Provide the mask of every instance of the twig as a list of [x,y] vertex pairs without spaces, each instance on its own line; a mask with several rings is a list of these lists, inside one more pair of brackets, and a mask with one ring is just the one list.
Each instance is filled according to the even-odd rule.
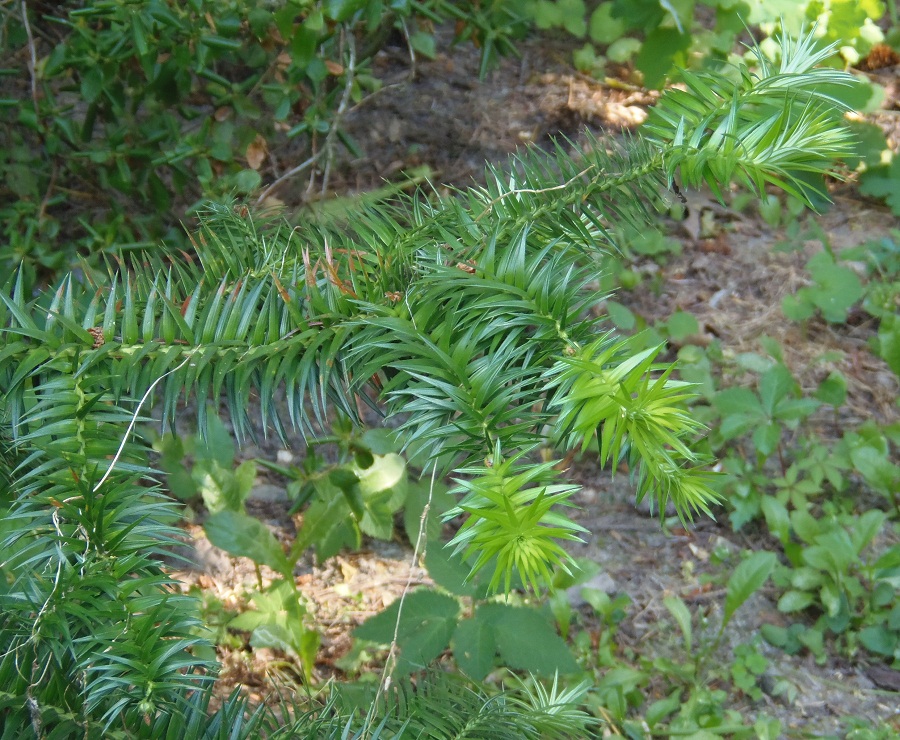
[[24,28],[28,39],[29,55],[29,60],[28,64],[31,87],[31,92],[35,113],[39,115],[39,108],[37,94],[36,73],[37,59],[35,43],[28,18],[27,5],[25,0],[21,0],[21,11]]
[[408,25],[405,20],[401,18],[400,21],[404,36],[407,43],[407,48],[410,60],[410,70],[408,74],[408,80],[412,81],[416,78],[417,68],[417,62],[415,50],[411,42]]
[[321,188],[320,192],[323,197],[326,193],[331,169],[334,141],[348,105],[355,78],[356,52],[355,40],[353,34],[345,34],[348,48],[348,63],[345,73],[345,86],[340,101],[324,143],[322,152],[325,158],[325,169],[323,173]]
[[392,670],[396,662],[397,644],[404,603],[410,589],[414,582],[414,574],[420,555],[424,559],[426,555],[427,545],[426,529],[428,516],[432,503],[437,471],[436,464],[432,470],[431,482],[427,500],[423,508],[421,516],[409,573],[402,593],[399,598],[397,618],[395,622],[393,635],[377,692],[370,705],[360,737],[364,740],[368,735],[374,721],[378,703],[382,696],[390,688]]
[[312,165],[316,163],[321,156],[321,152],[315,154],[299,165],[294,167],[279,177],[263,190],[257,200],[256,204],[260,205],[276,187],[286,180],[300,173]]
[[52,166],[51,176],[39,209],[38,216],[38,220],[41,221],[45,217],[47,208],[55,186],[59,170],[56,160],[54,159]]
[[299,174],[315,164],[324,157],[326,162],[321,191],[325,194],[330,173],[333,144],[341,121],[347,110],[355,76],[356,53],[355,46],[352,36],[348,36],[349,59],[346,71],[346,81],[342,96],[322,148],[300,164],[292,168],[276,179],[261,192],[255,204],[260,205],[275,189],[285,181]]

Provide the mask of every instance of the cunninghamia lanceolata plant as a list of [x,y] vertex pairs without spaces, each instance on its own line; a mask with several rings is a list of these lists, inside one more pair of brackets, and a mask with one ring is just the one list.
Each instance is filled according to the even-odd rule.
[[671,501],[683,517],[707,510],[715,498],[703,460],[690,446],[700,427],[683,408],[692,390],[656,361],[661,347],[642,351],[602,330],[595,309],[604,297],[590,289],[598,258],[614,248],[613,235],[621,224],[646,225],[650,211],[677,177],[689,188],[706,183],[717,191],[734,179],[758,190],[771,183],[805,197],[811,193],[809,175],[821,177],[850,145],[839,102],[820,91],[852,79],[840,71],[813,68],[824,56],[809,37],[784,43],[780,67],[761,60],[757,72],[684,74],[684,87],[661,97],[644,138],[628,138],[621,146],[594,140],[582,151],[530,152],[514,159],[508,173],[490,166],[485,187],[366,206],[340,220],[310,222],[293,229],[253,218],[243,209],[210,204],[195,239],[196,259],[162,252],[111,263],[106,273],[87,269],[34,299],[15,276],[0,297],[0,378],[12,473],[6,496],[0,605],[0,708],[36,729],[68,721],[88,736],[106,731],[149,733],[166,716],[192,717],[207,667],[191,656],[192,603],[174,594],[157,558],[170,542],[175,510],[153,481],[144,446],[131,425],[154,399],[169,421],[189,395],[203,428],[208,399],[225,399],[239,438],[249,433],[248,409],[258,406],[263,423],[284,434],[275,391],[282,389],[290,423],[308,433],[324,424],[330,404],[355,417],[360,397],[399,419],[399,439],[435,472],[456,477],[465,521],[453,543],[474,558],[474,568],[494,567],[493,586],[510,588],[514,573],[538,589],[554,568],[571,562],[558,541],[577,538],[580,530],[562,511],[575,489],[552,463],[532,461],[529,452],[549,443],[564,451],[588,446],[597,435],[603,463],[627,462],[634,472],[638,498],[649,497],[660,510]]

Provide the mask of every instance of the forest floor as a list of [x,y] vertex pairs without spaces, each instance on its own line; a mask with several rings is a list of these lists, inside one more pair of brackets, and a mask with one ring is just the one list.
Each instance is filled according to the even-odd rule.
[[[525,145],[548,146],[553,136],[581,140],[586,127],[599,135],[633,128],[642,121],[656,94],[624,85],[601,83],[572,72],[565,47],[525,42],[521,59],[506,59],[482,82],[478,82],[478,52],[467,46],[444,48],[435,60],[418,60],[413,78],[402,46],[381,54],[375,62],[386,87],[348,115],[346,126],[365,154],[356,160],[346,155],[332,168],[330,189],[343,196],[375,189],[402,173],[425,167],[431,182],[463,186],[480,179],[485,162],[502,164],[510,153]],[[662,266],[650,257],[631,266],[646,278],[637,291],[622,291],[615,299],[651,324],[681,309],[698,318],[700,345],[718,339],[725,353],[759,352],[759,336],[770,335],[783,345],[786,363],[808,391],[834,368],[849,378],[848,401],[841,419],[822,419],[836,429],[871,417],[882,422],[897,421],[897,378],[864,348],[873,328],[862,319],[837,327],[811,320],[805,327],[782,318],[781,297],[805,283],[805,260],[822,245],[812,237],[792,251],[772,251],[785,237],[784,228],[766,223],[753,203],[736,212],[723,207],[705,193],[688,194],[687,217],[661,225],[681,246]],[[572,546],[573,555],[599,563],[601,570],[590,585],[612,594],[627,594],[632,603],[615,639],[621,648],[649,659],[676,651],[681,643],[662,599],[678,593],[695,613],[695,624],[717,624],[724,598],[725,573],[713,553],[772,548],[769,532],[752,524],[734,533],[723,509],[716,521],[703,518],[687,529],[665,525],[635,504],[627,474],[612,478],[588,459],[575,464],[574,478],[582,484],[577,519],[590,532],[584,544]],[[833,657],[819,666],[810,654],[788,655],[763,643],[760,649],[769,661],[763,689],[785,678],[797,688],[791,701],[765,693],[758,703],[737,695],[732,703],[747,718],[763,713],[780,718],[785,736],[835,735],[843,733],[849,716],[900,728],[900,674],[875,665]],[[367,542],[361,552],[343,554],[319,566],[307,562],[297,578],[323,640],[314,674],[319,680],[342,674],[335,664],[351,650],[350,629],[397,598],[407,583],[429,583],[426,571],[414,565],[407,542]],[[203,539],[201,527],[192,524],[186,532],[193,541],[196,569],[178,573],[187,582],[210,592],[227,607],[238,608],[256,584],[253,566],[214,549]],[[838,185],[833,192],[834,204],[818,221],[836,251],[886,234],[900,223],[883,205],[860,198],[851,185]],[[270,650],[222,649],[224,687],[240,684],[261,698],[267,693],[276,656]],[[734,646],[747,640],[764,623],[785,624],[771,593],[763,588],[737,613],[716,658],[727,664]],[[294,533],[281,480],[261,476],[248,508],[288,542]],[[275,439],[243,450],[241,456],[295,461],[304,448],[299,438],[286,450]],[[290,183],[277,194],[290,207],[303,197],[307,182]],[[593,611],[573,597],[583,624],[590,629]],[[292,152],[273,152],[286,170],[292,164]],[[816,361],[830,349],[840,350],[840,359]],[[895,96],[897,83],[886,74],[882,81]]]

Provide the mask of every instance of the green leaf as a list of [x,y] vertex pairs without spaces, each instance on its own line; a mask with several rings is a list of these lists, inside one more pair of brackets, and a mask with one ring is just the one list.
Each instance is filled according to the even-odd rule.
[[641,42],[635,38],[625,37],[617,39],[611,43],[606,52],[607,57],[612,61],[620,64],[628,62],[631,58],[643,48]]
[[434,34],[423,31],[417,31],[409,35],[409,44],[415,51],[429,59],[434,59],[436,56],[436,47]]
[[358,486],[364,500],[373,495],[390,491],[395,498],[397,509],[405,497],[406,479],[406,464],[404,459],[396,453],[390,453],[386,455],[375,455],[374,463],[364,470],[357,470]]
[[683,636],[685,648],[688,653],[692,652],[692,619],[690,611],[682,599],[678,596],[672,595],[664,598],[663,603],[668,610],[672,615],[679,627]]
[[[348,465],[341,465],[331,469],[328,473],[327,484],[341,493],[355,518],[358,524],[365,514],[365,506],[363,498],[358,486],[359,479],[357,469]],[[332,491],[326,491],[324,481],[319,481],[317,485],[317,489],[321,488],[324,495],[330,495]]]
[[745,415],[749,418],[762,418],[764,414],[758,398],[751,390],[744,388],[728,388],[716,393],[713,399],[713,405],[723,416],[740,414]]
[[544,30],[548,30],[558,25],[562,22],[562,15],[558,6],[550,0],[537,0],[529,6],[530,15],[538,29]]
[[882,529],[886,520],[886,514],[882,511],[873,509],[865,512],[857,518],[856,518],[851,527],[851,537],[855,551],[858,555],[867,547],[869,546]]
[[783,613],[789,613],[801,611],[813,604],[815,600],[813,594],[805,591],[790,590],[784,593],[780,598],[777,605],[778,610]]
[[308,685],[312,679],[312,671],[316,661],[316,656],[321,643],[321,636],[319,632],[313,629],[306,629],[299,625],[299,628],[302,632],[298,645],[295,637],[294,641],[295,647],[299,655],[305,679]]
[[635,60],[635,65],[644,75],[644,85],[649,88],[660,88],[664,84],[666,77],[679,58],[689,48],[692,38],[690,33],[682,33],[673,28],[664,28],[658,27],[648,33]]
[[459,622],[451,640],[451,645],[456,662],[460,669],[473,680],[479,681],[483,680],[495,665],[497,650],[494,627],[483,619],[471,618]]
[[819,571],[813,568],[806,566],[801,566],[794,569],[791,575],[790,583],[796,589],[804,591],[812,591],[820,587],[824,581],[825,576]]
[[791,373],[784,365],[778,364],[763,374],[760,380],[759,387],[760,399],[764,410],[770,418],[775,417],[775,410],[779,402],[791,395],[797,386],[797,382]]
[[582,38],[587,32],[587,23],[585,19],[585,5],[584,0],[557,0],[561,16],[561,25],[568,33],[577,38]]
[[802,541],[811,545],[822,531],[820,523],[810,514],[803,510],[795,510],[791,512],[791,521],[793,530]]
[[863,296],[863,287],[855,272],[848,267],[836,265],[832,256],[824,251],[813,256],[807,263],[807,267],[816,283],[815,287],[809,294],[814,305],[820,310],[827,321],[837,323],[845,321],[849,308]]
[[218,415],[209,407],[206,418],[207,422],[202,434],[195,438],[195,448],[194,456],[196,461],[214,461],[224,468],[229,469],[233,466],[236,450],[233,438]]
[[838,578],[844,575],[852,563],[856,561],[858,556],[852,540],[845,530],[837,528],[820,535],[815,540],[816,544],[807,548],[803,552],[803,559],[806,564],[827,572]]
[[424,534],[426,542],[435,542],[439,541],[442,528],[442,515],[456,504],[455,500],[449,493],[447,486],[438,480],[434,480],[433,488],[430,478],[408,483],[407,498],[403,513],[404,528],[408,539],[412,544],[417,541],[425,507],[430,502]]
[[900,180],[900,157],[894,156],[889,166],[875,167],[862,174],[859,189],[862,194],[883,198],[895,215],[900,215],[900,188],[898,184]]
[[103,72],[99,65],[92,66],[82,77],[80,87],[81,95],[85,102],[90,103],[94,103],[99,97],[103,90],[104,82]]
[[682,705],[682,701],[678,692],[674,692],[669,697],[655,701],[644,710],[644,717],[648,725],[651,729],[668,716],[679,710]]
[[234,556],[247,557],[257,563],[266,565],[289,578],[292,569],[279,543],[265,525],[257,519],[235,511],[225,510],[212,515],[204,522],[204,531],[212,544]]
[[224,468],[214,461],[197,462],[191,472],[191,476],[197,486],[206,507],[211,514],[226,510],[241,512],[255,482],[257,470],[254,461],[245,461],[236,469]]
[[739,607],[765,583],[776,563],[776,557],[774,553],[766,552],[756,552],[739,564],[727,582],[723,621],[726,625]]
[[[819,597],[821,604],[825,609],[826,614],[832,618],[839,617],[845,597],[835,583],[825,582],[819,591]],[[833,625],[828,625],[836,632],[841,632],[840,628]]]
[[292,637],[288,629],[284,626],[277,624],[267,623],[258,626],[252,632],[250,640],[250,645],[255,648],[265,647],[280,650],[285,653],[292,656],[297,656],[297,650]]
[[766,521],[769,531],[776,535],[782,544],[786,544],[790,539],[790,518],[786,506],[772,496],[763,496],[761,502],[761,509]]
[[451,553],[438,539],[428,543],[427,550],[424,563],[429,575],[436,585],[455,595],[473,597],[476,593],[476,579],[468,579],[471,568],[461,561],[460,557]]
[[251,194],[261,186],[262,176],[257,170],[247,168],[241,171],[233,176],[234,187],[237,193],[242,194]]
[[865,479],[867,483],[877,490],[886,493],[894,490],[900,480],[900,467],[890,462],[887,452],[883,452],[872,446],[862,444],[851,448],[850,457],[854,467]]
[[816,399],[810,398],[786,398],[779,402],[775,410],[774,417],[781,422],[791,422],[805,419],[813,413],[819,408],[820,404]]
[[677,311],[667,320],[666,325],[670,337],[674,340],[681,341],[691,336],[696,336],[699,332],[699,324],[696,318],[692,314],[682,311]]
[[764,624],[760,626],[760,633],[767,642],[776,647],[784,647],[788,642],[788,630],[780,626],[769,624]]
[[637,320],[633,312],[625,306],[615,301],[608,300],[606,303],[606,310],[612,323],[617,327],[625,331],[630,331],[636,326]]
[[805,289],[801,289],[796,295],[786,295],[782,300],[782,312],[787,319],[794,321],[807,321],[815,315],[815,309],[811,301],[804,298],[809,294],[804,292]]
[[406,466],[403,458],[395,453],[383,456],[376,454],[372,465],[365,469],[359,469],[355,472],[360,477],[357,486],[365,507],[363,516],[359,523],[361,530],[371,536],[386,540],[391,538],[393,531],[393,515],[402,506],[407,494]]
[[568,646],[556,632],[551,622],[537,610],[525,607],[516,607],[504,604],[485,604],[476,609],[475,618],[492,626],[503,665],[513,669],[529,671],[542,676],[552,676],[557,673],[568,674],[577,672],[579,668]]
[[293,556],[298,557],[310,546],[315,547],[317,560],[320,563],[337,554],[342,548],[355,549],[361,545],[361,539],[359,530],[346,498],[337,487],[324,481],[318,481],[316,485],[316,497],[304,513],[302,526],[291,552]]
[[897,632],[890,630],[883,625],[864,627],[859,633],[859,642],[870,652],[887,657],[893,657],[898,644],[899,637]]
[[373,454],[382,455],[399,452],[399,447],[396,435],[393,430],[385,428],[367,429],[362,436],[361,441]]
[[324,5],[324,10],[326,17],[334,21],[341,23],[345,22],[351,19],[353,15],[365,5],[365,0],[325,0]]
[[611,3],[603,3],[594,10],[591,16],[589,26],[589,36],[596,44],[608,45],[620,38],[626,32],[625,23],[619,19],[612,16],[613,7]]
[[770,422],[756,428],[753,433],[752,438],[755,447],[758,453],[766,457],[770,456],[778,447],[782,433],[781,425],[776,422]]
[[878,354],[885,360],[892,371],[900,378],[900,317],[893,315],[882,317],[879,327],[877,339],[878,343]]
[[399,628],[397,634],[399,653],[397,670],[403,673],[424,669],[446,649],[456,628],[459,603],[455,598],[437,592],[431,589],[420,589],[407,595],[400,613],[400,599],[395,600],[388,608],[365,621],[352,632],[356,638],[387,645],[392,641],[399,614]]
[[841,406],[845,403],[847,395],[847,382],[845,376],[841,373],[837,371],[832,371],[825,379],[820,382],[815,393],[815,397],[824,403],[837,408]]

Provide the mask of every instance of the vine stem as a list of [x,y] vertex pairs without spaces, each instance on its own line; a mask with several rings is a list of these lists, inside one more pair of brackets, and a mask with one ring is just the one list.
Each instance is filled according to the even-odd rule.
[[92,492],[96,493],[111,474],[123,452],[129,437],[139,417],[141,409],[158,384],[165,378],[181,369],[189,362],[194,353],[189,353],[179,365],[163,374],[152,383],[144,394],[133,414],[119,447],[106,472],[94,487]]

